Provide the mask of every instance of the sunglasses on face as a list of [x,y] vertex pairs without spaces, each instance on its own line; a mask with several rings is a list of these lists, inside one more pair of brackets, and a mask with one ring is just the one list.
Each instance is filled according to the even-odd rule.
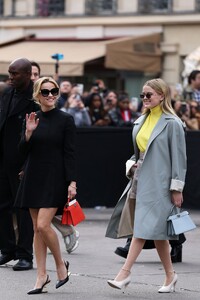
[[50,90],[46,89],[41,89],[41,91],[40,92],[43,97],[48,97],[51,92],[52,97],[53,96],[57,96],[59,93],[59,88],[54,88]]
[[143,99],[146,97],[148,99],[150,99],[153,94],[154,93],[148,92],[146,94],[144,93],[140,94],[140,98]]

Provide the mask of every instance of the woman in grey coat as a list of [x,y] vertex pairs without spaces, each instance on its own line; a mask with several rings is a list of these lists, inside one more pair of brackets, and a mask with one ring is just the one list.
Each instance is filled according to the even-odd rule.
[[[133,141],[135,154],[131,169],[134,174],[131,186],[128,195],[129,207],[134,208],[133,238],[126,261],[114,280],[108,280],[108,284],[112,287],[120,289],[126,286],[130,283],[131,277],[130,271],[133,265],[144,246],[145,240],[154,240],[155,245],[162,264],[165,271],[165,281],[163,285],[158,291],[164,293],[174,291],[177,280],[177,274],[174,272],[171,260],[168,240],[172,237],[167,236],[167,218],[170,214],[173,205],[180,208],[183,201],[182,191],[184,187],[186,171],[186,152],[184,128],[182,123],[173,110],[171,104],[170,89],[162,79],[153,79],[146,82],[143,87],[141,98],[143,101],[144,110],[143,115],[134,122],[133,135]],[[123,219],[130,220],[131,213],[127,216],[126,200],[124,207],[120,202],[116,205],[122,209],[122,213],[117,215],[122,219],[113,222],[112,217],[107,232],[107,236],[113,236],[110,232],[110,224],[118,224],[117,233],[118,237],[125,236],[130,234],[130,226],[124,225]],[[113,232],[117,229],[113,227]]]

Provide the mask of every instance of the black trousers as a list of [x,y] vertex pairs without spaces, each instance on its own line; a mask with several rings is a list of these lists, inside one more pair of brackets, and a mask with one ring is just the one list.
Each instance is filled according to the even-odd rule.
[[[33,227],[32,222],[29,211],[24,210],[20,209],[14,208],[14,203],[17,191],[19,185],[18,170],[13,167],[7,168],[5,169],[1,161],[0,166],[0,249],[2,254],[13,254],[17,260],[21,258],[32,261],[33,257]],[[17,242],[14,230],[13,217],[14,213],[16,214],[18,237]]]

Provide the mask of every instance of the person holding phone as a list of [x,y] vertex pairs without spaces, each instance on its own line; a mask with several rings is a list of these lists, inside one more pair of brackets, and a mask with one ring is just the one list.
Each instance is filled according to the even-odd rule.
[[82,100],[82,98],[80,94],[76,93],[71,95],[70,96],[67,103],[66,104],[61,110],[68,113],[73,116],[75,123],[75,124],[77,127],[84,126],[90,126],[91,124],[91,122],[89,114]]

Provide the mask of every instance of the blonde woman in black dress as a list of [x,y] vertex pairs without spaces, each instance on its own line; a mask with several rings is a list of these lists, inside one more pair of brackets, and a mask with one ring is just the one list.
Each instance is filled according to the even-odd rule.
[[24,174],[18,192],[15,206],[30,210],[34,228],[34,245],[37,268],[37,277],[34,289],[30,290],[27,294],[38,294],[43,292],[43,288],[51,281],[46,271],[46,266],[47,248],[49,248],[53,255],[55,261],[57,276],[56,288],[60,287],[68,281],[69,277],[69,262],[65,262],[62,258],[58,239],[57,235],[51,225],[51,221],[56,214],[60,214],[67,200],[67,197],[73,198],[76,194],[75,153],[75,127],[73,119],[71,116],[61,111],[55,107],[59,92],[58,84],[51,78],[47,77],[43,77],[36,81],[34,85],[34,98],[41,106],[41,111],[26,116],[26,124],[19,147],[22,154],[26,156],[26,162],[24,170]]

